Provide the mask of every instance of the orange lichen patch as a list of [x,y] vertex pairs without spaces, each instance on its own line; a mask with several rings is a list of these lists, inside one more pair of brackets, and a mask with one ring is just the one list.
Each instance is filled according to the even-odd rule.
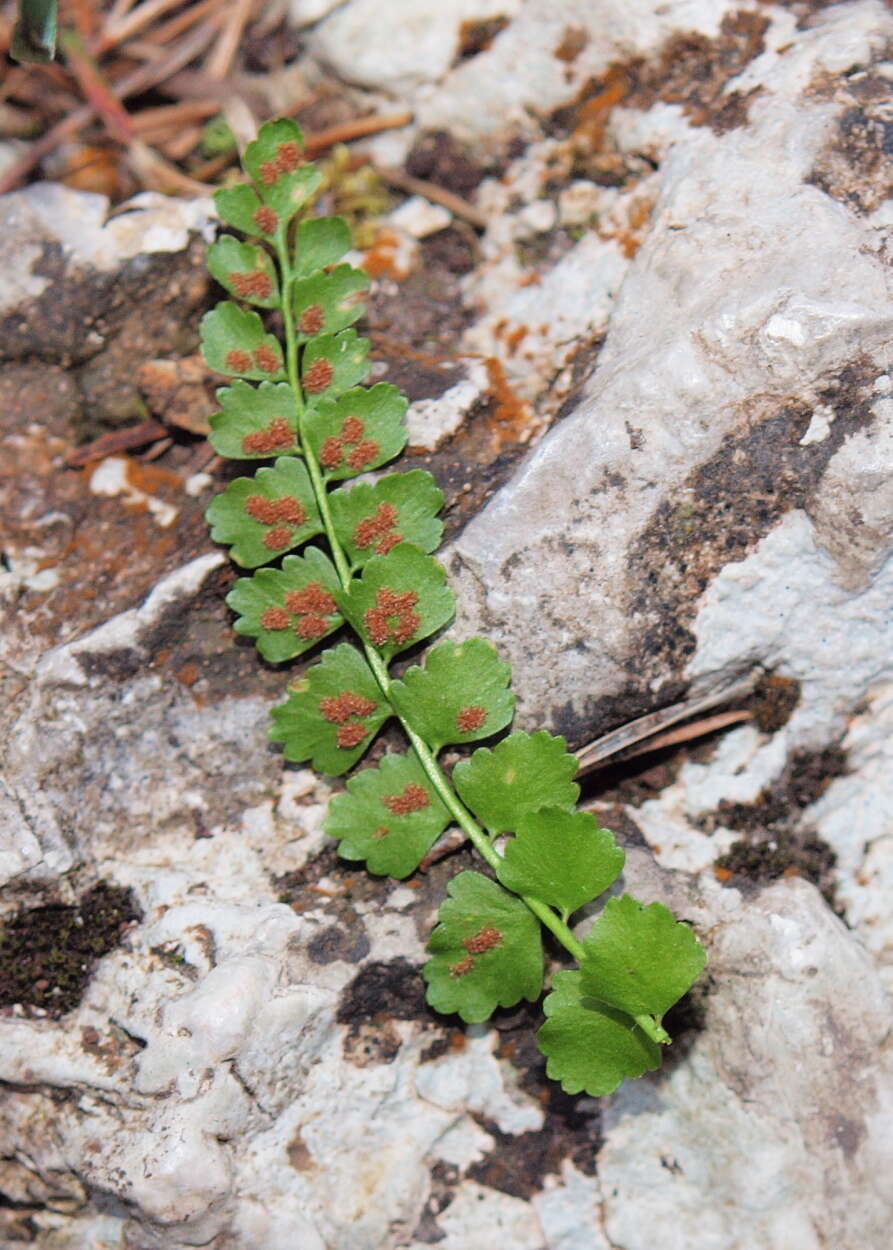
[[553,54],[556,58],[568,63],[573,62],[587,45],[589,37],[585,29],[580,27],[566,27],[559,43],[554,49]]
[[503,939],[503,933],[492,927],[484,927],[478,933],[467,938],[463,942],[464,948],[472,955],[481,954],[493,948],[501,943]]
[[510,333],[505,336],[505,343],[510,355],[514,355],[521,342],[526,336],[528,332],[527,327],[523,325],[518,325]]
[[430,804],[430,798],[428,792],[423,786],[416,783],[409,783],[400,794],[383,797],[382,802],[394,815],[407,815],[413,812],[427,808]]
[[307,515],[305,510],[298,499],[288,496],[272,499],[259,495],[250,495],[245,502],[245,512],[254,520],[266,526],[286,521],[295,526],[306,524]]
[[468,705],[460,709],[457,715],[456,724],[458,731],[462,733],[474,732],[482,727],[486,720],[487,714],[483,707],[476,705]]
[[368,729],[362,724],[356,722],[340,726],[337,731],[336,738],[336,745],[342,749],[352,749],[360,745],[368,735]]
[[349,415],[344,421],[341,428],[340,437],[345,444],[352,445],[359,443],[363,438],[365,431],[365,426],[362,420],[358,417],[354,415]]
[[279,371],[281,367],[281,360],[277,353],[265,346],[261,346],[254,351],[254,362],[258,368],[268,373],[275,373]]
[[474,969],[474,961],[471,956],[467,956],[453,964],[449,965],[449,973],[451,977],[456,979],[465,975]]
[[401,644],[410,640],[421,624],[420,616],[412,610],[418,601],[418,594],[413,591],[399,593],[387,588],[383,588],[377,592],[375,605],[364,613],[364,624],[371,640],[375,646],[384,646],[390,641]]
[[497,453],[504,444],[521,442],[532,433],[532,412],[529,404],[517,397],[508,381],[502,364],[496,357],[486,357],[485,364],[487,373],[489,394],[494,406],[489,422],[494,438],[494,449]]
[[302,379],[304,388],[308,393],[317,394],[325,390],[332,382],[334,375],[334,369],[330,361],[324,358],[318,358],[307,370]]
[[188,688],[194,685],[199,678],[200,672],[198,665],[195,663],[187,663],[175,672],[175,677],[178,682]]
[[391,503],[383,502],[372,516],[365,518],[355,527],[353,538],[355,545],[362,550],[374,545],[376,553],[384,554],[402,540],[402,536],[393,530],[398,518],[398,511]]
[[729,869],[715,865],[713,869],[714,875],[719,882],[724,885],[731,881],[733,873]]
[[623,67],[615,66],[610,68],[599,91],[584,102],[580,108],[572,137],[576,146],[584,148],[592,152],[600,151],[604,143],[606,127],[612,110],[623,100],[630,88],[629,78]]
[[283,608],[276,606],[270,606],[264,610],[260,618],[260,622],[263,628],[274,631],[287,629],[291,623],[290,616]]
[[352,691],[345,691],[338,695],[327,697],[320,700],[319,708],[322,715],[325,719],[335,724],[344,724],[353,717],[368,717],[376,708],[376,703]]
[[285,607],[294,614],[314,613],[320,615],[330,615],[337,610],[336,602],[332,594],[328,591],[318,582],[313,582],[300,590],[290,591],[285,598]]
[[369,440],[364,440],[351,449],[346,458],[347,466],[355,470],[359,470],[372,464],[380,453],[380,447],[376,442]]
[[285,417],[276,417],[264,429],[250,433],[243,438],[241,445],[243,451],[248,454],[264,454],[293,449],[295,440],[293,431]]
[[260,268],[245,272],[234,272],[228,275],[228,280],[234,291],[240,298],[247,299],[254,297],[262,299],[268,299],[272,293],[272,282],[270,276]]
[[250,355],[245,351],[234,349],[229,352],[225,358],[225,363],[228,369],[235,373],[240,373],[249,372],[252,367],[252,361]]
[[253,215],[253,221],[263,233],[272,234],[277,228],[279,221],[278,215],[275,210],[268,206],[262,206],[257,209]]
[[364,255],[361,265],[362,269],[372,278],[390,278],[397,281],[403,281],[411,271],[405,243],[395,232],[387,228],[379,230],[373,245]]
[[317,335],[324,327],[325,317],[323,308],[317,303],[306,308],[301,315],[298,324],[300,332],[305,335]]
[[289,528],[285,526],[276,526],[265,534],[263,540],[265,546],[272,551],[277,551],[289,546],[291,544],[293,531]]
[[298,636],[305,640],[318,639],[328,632],[329,626],[325,617],[313,613],[309,613],[299,617],[295,628]]
[[635,255],[644,240],[654,205],[651,200],[640,198],[631,203],[626,226],[613,231],[600,231],[602,238],[615,240],[620,248],[625,258],[630,259]]

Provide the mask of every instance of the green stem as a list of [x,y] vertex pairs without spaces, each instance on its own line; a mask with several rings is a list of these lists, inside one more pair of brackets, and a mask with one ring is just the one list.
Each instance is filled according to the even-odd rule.
[[[291,266],[284,240],[279,240],[277,251],[282,277],[282,311],[286,340],[286,364],[289,382],[294,392],[298,418],[298,439],[313,487],[325,533],[342,586],[347,592],[351,579],[350,565],[334,529],[326,487],[318,462],[306,437],[303,424],[305,406],[299,378],[297,340],[290,296],[292,281]],[[360,638],[366,658],[384,697],[399,721],[419,762],[439,797],[480,855],[495,872],[503,859],[493,846],[486,832],[459,799],[437,761],[434,753],[393,704],[390,693],[390,679],[385,661],[374,647]],[[522,901],[579,964],[584,958],[585,950],[564,921],[546,904],[529,896],[521,895]],[[637,1025],[656,1042],[668,1042],[670,1038],[651,1016],[635,1017]]]

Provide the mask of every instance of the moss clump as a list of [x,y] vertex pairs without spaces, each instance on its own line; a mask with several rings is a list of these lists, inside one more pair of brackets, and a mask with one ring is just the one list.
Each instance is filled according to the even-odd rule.
[[78,1005],[98,959],[116,947],[127,925],[142,917],[130,890],[101,881],[84,894],[76,905],[49,904],[19,911],[9,918],[0,930],[0,1006],[21,1004],[38,1007],[56,1019]]

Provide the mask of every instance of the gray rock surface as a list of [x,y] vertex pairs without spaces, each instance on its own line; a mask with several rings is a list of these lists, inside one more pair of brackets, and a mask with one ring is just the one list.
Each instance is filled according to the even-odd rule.
[[[733,6],[725,2],[436,6],[442,41],[411,62],[402,5],[293,3],[312,53],[380,99],[413,105],[417,130],[377,141],[393,157],[423,127],[448,124],[492,152],[516,129],[532,141],[476,194],[489,222],[463,290],[475,313],[463,346],[499,360],[525,414],[524,439],[555,425],[448,552],[463,614],[456,630],[489,632],[513,660],[524,724],[546,724],[579,742],[677,695],[760,667],[792,694],[785,716],[741,725],[639,794],[622,789],[595,804],[628,841],[626,888],[665,901],[699,929],[711,958],[664,1071],[602,1100],[563,1098],[531,1057],[535,1010],[465,1030],[426,1011],[416,968],[455,859],[403,885],[373,880],[338,863],[320,829],[329,787],[306,770],[285,768],[265,739],[267,709],[283,682],[230,640],[224,563],[203,538],[198,484],[142,477],[108,496],[108,478],[62,474],[72,426],[93,403],[91,360],[115,349],[104,377],[128,383],[119,363],[138,351],[132,300],[83,338],[56,309],[95,308],[96,292],[135,291],[141,265],[158,279],[152,339],[173,344],[164,292],[193,305],[203,211],[154,202],[106,223],[102,204],[50,187],[13,197],[7,211],[32,243],[12,251],[0,285],[7,363],[0,384],[44,419],[0,419],[9,509],[18,515],[6,572],[1,573],[4,779],[0,789],[4,915],[44,943],[47,927],[84,914],[97,881],[131,893],[95,966],[72,969],[67,1012],[39,987],[0,1015],[1,1242],[70,1250],[177,1250],[203,1244],[219,1250],[488,1250],[500,1241],[523,1250],[686,1250],[885,1250],[892,1208],[891,1038],[891,546],[890,158],[884,145],[893,20],[881,3]],[[613,66],[627,86],[601,114],[597,162],[546,132],[541,119]],[[413,442],[439,448],[467,430],[488,371],[481,366],[414,410]],[[815,885],[793,878],[760,889],[732,866],[743,845],[772,875],[807,864],[844,915],[838,920]],[[462,21],[507,17],[483,51],[453,63]],[[69,547],[96,561],[93,588],[70,578]]]

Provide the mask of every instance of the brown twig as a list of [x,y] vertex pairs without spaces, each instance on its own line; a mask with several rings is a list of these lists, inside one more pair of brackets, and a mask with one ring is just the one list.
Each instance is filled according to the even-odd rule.
[[167,105],[143,109],[131,119],[135,134],[142,136],[149,132],[177,129],[188,123],[214,116],[219,112],[219,106],[216,101],[206,100],[186,100]]
[[167,194],[184,194],[188,196],[207,196],[210,190],[205,184],[198,182],[185,174],[141,140],[136,140],[128,145],[127,152],[128,162],[147,188]]
[[[609,763],[620,762],[706,736],[737,723],[746,722],[754,717],[751,709],[739,709],[724,712],[689,723],[655,736],[612,758]],[[609,762],[605,760],[597,768]]]
[[104,52],[126,41],[150,24],[158,17],[181,4],[183,0],[144,0],[144,2],[117,23],[107,21],[96,52]]
[[[218,16],[213,16],[189,36],[160,61],[140,67],[110,89],[115,97],[122,100],[163,82],[204,51],[213,39],[218,23]],[[58,122],[40,138],[31,143],[26,151],[8,166],[0,178],[0,194],[12,190],[41,159],[78,131],[94,117],[95,110],[92,104],[85,104]]]
[[213,79],[222,80],[227,77],[238,48],[243,32],[251,14],[254,0],[236,0],[231,4],[228,16],[220,32],[217,42],[206,63],[205,72]]
[[154,29],[151,33],[152,44],[159,46],[169,43],[209,14],[224,7],[228,0],[200,0],[200,4],[189,4],[182,13],[176,15]]
[[759,673],[754,673],[731,684],[723,685],[704,695],[693,699],[687,699],[645,715],[623,725],[588,744],[577,751],[580,776],[593,768],[601,766],[602,762],[623,752],[635,744],[650,739],[672,725],[697,715],[701,712],[731,701],[744,698],[752,692]]
[[409,124],[412,120],[413,114],[408,109],[397,113],[378,115],[369,115],[326,128],[306,136],[306,155],[312,157],[338,143],[345,143],[389,130],[401,128]]
[[140,447],[168,436],[167,428],[155,420],[147,420],[135,426],[106,433],[84,446],[71,453],[66,460],[67,467],[81,467],[93,461],[100,460],[107,456]]
[[[656,732],[701,710],[751,694],[758,674],[752,675],[693,700],[683,701],[649,714],[620,727],[576,752],[580,766],[578,776],[614,762],[618,757],[627,758],[707,735],[730,725],[751,719],[753,713],[748,709],[738,709],[716,714],[663,733]],[[461,830],[450,829],[438,840],[418,867],[424,871],[434,863],[463,846],[467,838]]]
[[130,117],[119,99],[110,88],[95,62],[87,53],[80,36],[71,31],[61,33],[59,43],[66,56],[66,62],[86,99],[101,119],[110,136],[120,143],[128,143],[133,137],[133,128]]
[[385,183],[440,205],[461,219],[482,230],[486,228],[488,220],[481,211],[462,198],[436,184],[415,177],[402,170],[376,167],[376,172]]

